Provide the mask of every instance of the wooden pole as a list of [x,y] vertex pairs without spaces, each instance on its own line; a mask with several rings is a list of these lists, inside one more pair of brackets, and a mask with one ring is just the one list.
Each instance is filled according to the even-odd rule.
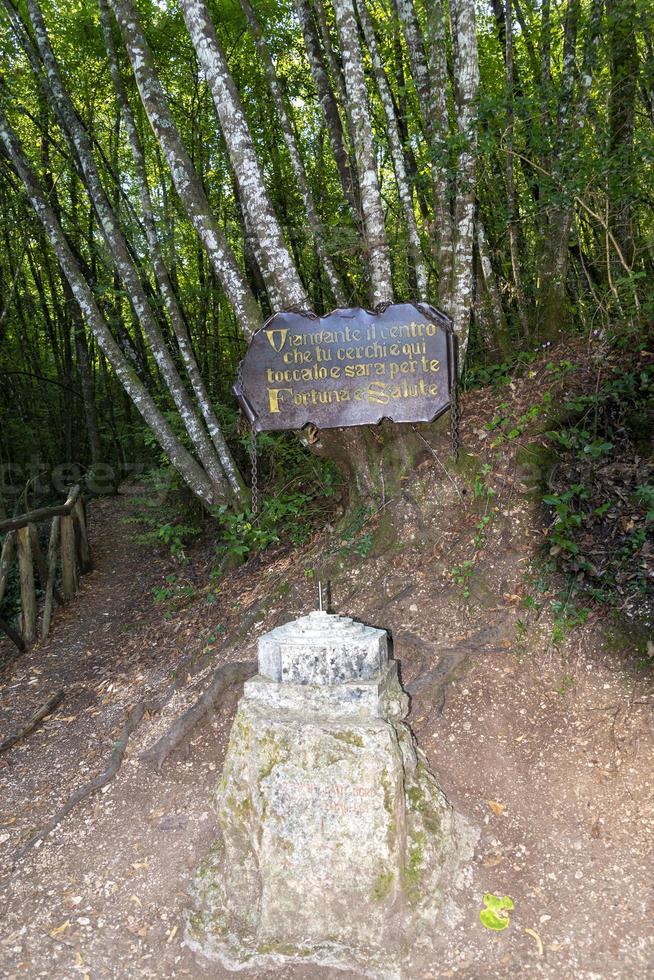
[[0,556],[0,604],[4,596],[10,568],[15,548],[15,539],[16,533],[12,531],[6,536]]
[[22,618],[22,638],[27,645],[33,642],[36,637],[37,608],[30,531],[29,526],[18,529],[17,536],[17,549],[20,583]]
[[47,570],[44,558],[40,547],[37,526],[29,523],[28,527],[33,560],[41,588],[45,590],[47,582]]
[[92,569],[92,561],[87,531],[86,516],[84,507],[83,498],[79,497],[75,503],[73,510],[78,538],[78,544],[80,563],[80,569],[82,573],[86,573]]
[[67,515],[60,518],[61,547],[62,577],[62,590],[64,601],[68,601],[74,597],[78,586],[78,576],[74,525],[72,517]]
[[48,549],[47,566],[47,579],[45,591],[45,599],[41,632],[43,639],[47,636],[49,632],[53,608],[55,593],[55,583],[57,563],[57,545],[61,518],[57,516],[53,518]]

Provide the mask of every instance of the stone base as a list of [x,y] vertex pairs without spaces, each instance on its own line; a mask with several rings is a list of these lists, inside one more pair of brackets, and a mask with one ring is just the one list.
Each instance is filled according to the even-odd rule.
[[[299,702],[280,713],[278,698],[267,697],[267,680],[256,678],[240,702],[216,799],[221,835],[200,869],[196,883],[196,911],[190,918],[185,941],[191,948],[233,970],[261,968],[289,960],[319,963],[379,977],[411,976],[405,967],[430,946],[452,912],[444,887],[452,882],[458,861],[471,857],[469,834],[457,822],[401,718],[405,716],[406,698],[398,683],[394,664],[358,714],[347,696],[338,704],[323,703],[320,710],[306,715],[303,700],[316,692],[298,692]],[[284,696],[292,699],[291,685],[285,686]],[[379,711],[370,710],[375,699]]]

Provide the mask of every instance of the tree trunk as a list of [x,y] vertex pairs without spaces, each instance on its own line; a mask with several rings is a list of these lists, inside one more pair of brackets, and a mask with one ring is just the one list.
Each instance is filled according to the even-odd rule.
[[456,80],[455,102],[458,131],[462,146],[458,159],[456,196],[454,218],[453,264],[451,281],[441,287],[441,301],[452,319],[459,341],[460,363],[462,367],[468,340],[473,302],[474,258],[474,234],[476,191],[475,178],[476,150],[477,100],[479,81],[479,73],[474,0],[450,0],[450,11],[454,49],[454,72]]
[[41,13],[36,0],[27,0],[29,12],[52,98],[53,109],[61,119],[64,131],[68,138],[73,156],[79,160],[80,171],[97,215],[107,246],[130,299],[132,307],[148,338],[155,361],[178,409],[182,421],[219,498],[229,495],[227,480],[214,448],[181,381],[152,311],[147,295],[114,211],[103,188],[93,157],[90,141],[85,129],[76,113],[62,80]]
[[354,146],[359,176],[365,240],[371,287],[371,302],[373,306],[392,301],[392,278],[389,249],[375,158],[363,64],[353,0],[334,0],[334,5],[344,67],[345,83],[352,116]]
[[194,354],[183,313],[169,277],[156,225],[145,165],[145,158],[133,115],[125,92],[114,42],[107,0],[100,0],[100,15],[113,83],[127,134],[135,168],[145,229],[156,279],[178,344],[179,349],[199,407],[206,424],[215,449],[232,491],[239,502],[244,502],[248,495],[243,479],[237,468],[226,442],[209,397]]
[[337,306],[342,307],[346,306],[346,297],[342,284],[327,250],[321,223],[309,184],[293,128],[289,106],[279,81],[256,14],[249,0],[240,0],[241,6],[246,15],[255,44],[262,62],[275,107],[279,118],[284,139],[303,203],[317,252],[319,257]]
[[418,299],[427,300],[427,276],[415,214],[402,141],[391,90],[385,72],[381,55],[378,48],[373,23],[366,5],[366,0],[357,0],[357,7],[366,42],[371,58],[380,99],[387,120],[387,134],[398,190],[398,194],[405,218],[411,263],[416,285]]
[[303,34],[305,48],[312,75],[324,116],[345,199],[349,206],[356,222],[361,221],[358,211],[356,190],[338,107],[322,57],[319,41],[308,0],[294,0],[297,14]]
[[[611,84],[609,103],[609,147],[611,171],[609,177],[609,226],[627,264],[632,266],[634,249],[631,217],[632,177],[634,138],[635,104],[639,62],[636,40],[636,5],[634,0],[608,0],[607,13],[609,24]],[[624,270],[614,250],[612,257],[614,275],[624,275]]]
[[30,200],[44,228],[63,271],[67,278],[83,315],[126,392],[152,430],[159,444],[194,494],[209,506],[221,501],[206,474],[177,438],[153,399],[123,355],[112,335],[98,307],[93,293],[82,273],[55,214],[39,186],[18,140],[0,108],[0,136],[10,159],[24,185]]
[[204,69],[234,171],[239,184],[243,209],[247,214],[250,226],[259,243],[264,279],[273,283],[284,307],[308,306],[306,292],[284,242],[283,236],[265,185],[239,95],[230,73],[210,15],[203,0],[181,0],[182,12],[200,64]]
[[109,0],[118,21],[145,111],[168,163],[176,190],[208,254],[218,278],[235,312],[244,335],[249,339],[261,324],[261,314],[255,299],[241,271],[222,230],[212,210],[194,166],[185,148],[171,114],[166,95],[154,69],[151,52],[144,35],[135,9],[130,0]]

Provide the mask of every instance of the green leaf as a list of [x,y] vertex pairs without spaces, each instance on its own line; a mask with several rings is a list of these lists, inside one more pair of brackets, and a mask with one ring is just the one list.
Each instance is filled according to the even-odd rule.
[[483,897],[484,909],[480,911],[479,916],[481,923],[490,930],[495,931],[501,931],[507,928],[510,922],[508,911],[514,908],[513,900],[508,896],[499,897],[491,893],[486,893]]

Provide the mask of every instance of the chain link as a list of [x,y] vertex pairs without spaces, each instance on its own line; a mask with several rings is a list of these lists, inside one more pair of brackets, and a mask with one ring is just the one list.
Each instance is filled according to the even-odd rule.
[[452,388],[451,393],[450,421],[451,441],[453,456],[455,461],[458,460],[460,448],[459,416],[458,393],[458,387],[455,382]]
[[253,516],[257,516],[259,507],[258,474],[257,445],[257,433],[254,424],[251,429],[250,438],[250,451],[249,451],[251,466],[251,509]]

